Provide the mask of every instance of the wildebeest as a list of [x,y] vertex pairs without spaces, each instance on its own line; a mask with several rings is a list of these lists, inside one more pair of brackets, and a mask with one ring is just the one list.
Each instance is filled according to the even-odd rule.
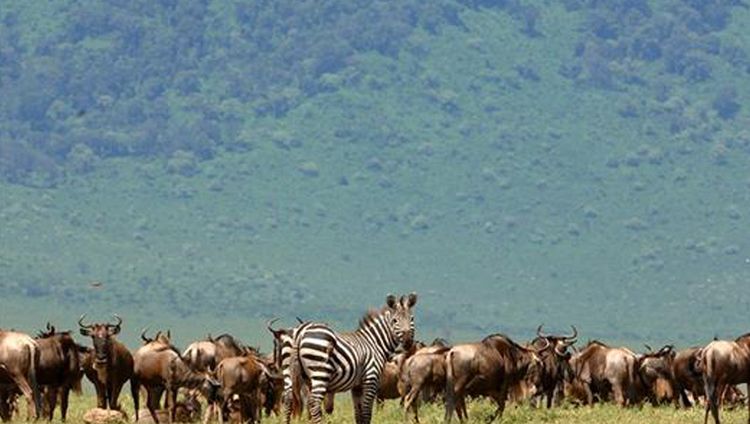
[[210,335],[204,340],[197,341],[190,344],[181,355],[190,368],[197,372],[204,372],[214,370],[219,363],[225,358],[241,356],[247,353],[258,353],[257,349],[250,347],[244,345],[235,338],[229,334],[223,334],[215,338]]
[[546,407],[551,408],[556,395],[562,394],[562,386],[564,382],[565,375],[569,373],[570,366],[568,362],[571,356],[567,349],[576,343],[578,333],[575,326],[571,326],[573,332],[570,336],[544,334],[542,331],[544,325],[540,325],[537,329],[537,336],[531,343],[531,347],[539,348],[548,344],[551,348],[543,350],[540,354],[540,358],[542,362],[542,367],[539,380],[540,385],[537,389],[536,394],[543,400],[546,396]]
[[61,417],[64,422],[67,414],[69,395],[71,388],[80,394],[81,390],[80,382],[83,375],[81,371],[79,356],[79,347],[75,342],[69,331],[56,332],[55,327],[48,322],[46,331],[41,331],[36,338],[40,353],[40,358],[37,370],[37,381],[40,387],[44,389],[45,399],[45,412],[50,420],[53,418],[59,392],[61,404]]
[[446,343],[434,344],[431,346],[422,348],[406,359],[401,367],[399,379],[400,391],[402,395],[404,410],[408,412],[411,408],[414,414],[415,421],[419,422],[418,412],[421,395],[423,399],[431,399],[439,392],[444,391],[446,374],[445,363],[446,353],[452,348]]
[[196,372],[207,372],[215,370],[217,364],[216,357],[216,345],[210,338],[202,340],[191,343],[182,353],[182,357],[188,366]]
[[41,400],[40,391],[37,380],[37,372],[40,356],[38,345],[29,335],[17,332],[0,330],[0,387],[0,417],[4,420],[9,420],[12,413],[9,409],[9,401],[18,389],[27,399],[29,415],[38,418],[41,411]]
[[598,341],[590,341],[586,347],[571,357],[570,361],[574,386],[578,385],[585,392],[586,401],[590,406],[594,401],[594,393],[604,397],[608,396],[610,389],[616,402],[622,406],[633,404],[637,401],[636,390],[637,378],[637,371],[636,367],[637,357],[635,353],[626,348],[614,348]]
[[686,392],[690,392],[694,401],[703,396],[704,392],[702,376],[697,364],[698,354],[702,347],[691,347],[677,352],[672,363],[672,372],[674,379],[676,394],[684,407],[691,407],[692,404]]
[[[704,419],[704,424],[708,422],[709,411],[713,417],[715,424],[720,424],[719,409],[721,395],[727,386],[747,383],[750,388],[750,332],[732,341],[714,340],[698,352],[698,368],[702,374],[704,382],[705,393],[707,401]],[[750,402],[749,404],[748,424],[750,422]]]
[[152,339],[146,338],[145,331],[141,334],[144,344],[134,353],[134,371],[131,380],[131,393],[133,397],[135,416],[138,417],[139,409],[139,390],[142,385],[147,391],[147,407],[154,421],[159,422],[156,410],[160,409],[160,402],[162,394],[166,391],[166,406],[170,411],[171,420],[175,419],[176,413],[178,389],[182,387],[192,389],[199,388],[209,400],[213,397],[213,393],[218,387],[215,381],[204,375],[196,373],[189,368],[182,359],[177,349],[171,345],[169,334],[157,333],[156,337]]
[[133,373],[133,357],[127,347],[116,339],[116,335],[121,331],[122,319],[115,314],[116,324],[104,323],[84,324],[85,313],[78,321],[81,335],[92,338],[94,352],[90,367],[84,366],[84,372],[95,387],[97,395],[97,406],[102,409],[121,409],[118,403],[119,395],[123,386],[131,377]]
[[254,423],[260,421],[262,391],[268,379],[282,379],[271,374],[259,358],[252,354],[248,354],[243,356],[226,358],[217,365],[216,376],[221,386],[221,393],[225,408],[231,402],[236,402],[241,422],[247,422]]
[[644,394],[654,406],[663,403],[674,402],[677,407],[679,404],[679,396],[673,373],[673,365],[676,354],[672,345],[666,345],[658,351],[654,352],[647,346],[649,351],[641,355],[637,358],[637,371],[641,381]]
[[503,334],[495,334],[485,337],[481,342],[454,346],[446,353],[446,401],[445,420],[450,423],[455,412],[461,421],[468,418],[465,402],[465,395],[479,395],[488,396],[496,402],[497,409],[491,418],[491,421],[503,414],[510,387],[521,379],[529,378],[537,384],[541,365],[538,353],[550,346],[539,349],[531,349],[519,345]]

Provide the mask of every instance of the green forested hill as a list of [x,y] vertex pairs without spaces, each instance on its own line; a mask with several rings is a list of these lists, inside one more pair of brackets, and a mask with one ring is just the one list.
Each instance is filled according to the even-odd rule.
[[51,316],[72,325],[79,314],[118,311],[135,325],[170,326],[189,338],[224,327],[252,335],[262,321],[270,316],[316,318],[351,327],[367,306],[380,304],[386,292],[419,291],[418,325],[423,334],[463,339],[501,330],[526,339],[541,322],[560,330],[577,323],[583,336],[630,342],[673,340],[685,344],[748,331],[750,259],[747,224],[750,201],[750,32],[750,9],[740,1],[626,0],[373,2],[333,0],[317,2],[281,1],[85,1],[29,2],[0,1],[0,297],[0,326],[33,328]]

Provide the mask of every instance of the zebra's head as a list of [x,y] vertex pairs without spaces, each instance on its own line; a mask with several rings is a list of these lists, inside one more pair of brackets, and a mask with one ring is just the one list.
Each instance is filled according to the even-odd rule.
[[405,350],[410,348],[414,341],[415,330],[414,323],[414,319],[412,309],[417,301],[417,293],[413,293],[397,298],[394,294],[389,294],[386,299],[386,304],[390,312],[390,328],[395,337],[395,341]]

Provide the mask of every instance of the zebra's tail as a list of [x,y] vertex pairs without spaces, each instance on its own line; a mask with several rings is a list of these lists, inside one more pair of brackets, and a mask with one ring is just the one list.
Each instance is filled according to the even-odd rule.
[[456,408],[456,404],[454,382],[455,379],[453,367],[453,352],[448,352],[446,359],[446,372],[445,395],[445,422],[450,423]]

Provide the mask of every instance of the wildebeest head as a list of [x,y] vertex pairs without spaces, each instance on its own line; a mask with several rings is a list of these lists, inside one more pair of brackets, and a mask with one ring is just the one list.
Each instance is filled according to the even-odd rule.
[[389,294],[386,299],[386,307],[389,320],[390,329],[395,336],[396,342],[405,350],[409,350],[414,342],[415,333],[414,320],[412,309],[417,301],[417,293],[412,293],[397,299],[394,294]]
[[538,348],[544,344],[543,339],[545,339],[550,345],[551,349],[557,356],[566,360],[570,358],[570,353],[567,349],[576,343],[578,334],[577,330],[575,326],[571,326],[573,331],[572,335],[567,336],[565,335],[552,335],[543,333],[543,323],[537,329],[537,338],[532,343],[533,346]]
[[288,330],[284,329],[275,329],[271,326],[279,319],[275,318],[267,322],[267,329],[272,333],[274,338],[273,343],[274,343],[273,352],[273,360],[277,367],[281,368],[282,354],[282,349],[285,337],[291,337]]
[[78,322],[81,335],[92,337],[94,347],[96,363],[106,363],[111,354],[112,344],[113,337],[117,335],[121,329],[122,319],[115,314],[114,317],[118,322],[115,324],[105,323],[83,324],[85,314],[80,317]]

